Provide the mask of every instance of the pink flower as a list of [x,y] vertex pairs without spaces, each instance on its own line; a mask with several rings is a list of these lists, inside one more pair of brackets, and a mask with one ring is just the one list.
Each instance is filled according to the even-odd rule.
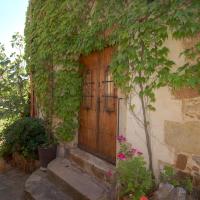
[[143,154],[140,150],[133,148],[132,150],[132,154],[135,155],[141,156]]
[[118,153],[117,158],[121,160],[126,160],[126,155],[123,153]]
[[118,142],[121,143],[125,142],[126,140],[126,139],[123,135],[119,135],[117,138]]
[[143,155],[144,154],[140,151],[138,151],[137,154],[139,156]]
[[148,200],[148,198],[144,196],[140,197],[140,200]]
[[111,170],[109,170],[106,175],[109,177],[112,177],[113,174]]
[[133,155],[136,155],[137,153],[137,149],[133,148],[131,151]]

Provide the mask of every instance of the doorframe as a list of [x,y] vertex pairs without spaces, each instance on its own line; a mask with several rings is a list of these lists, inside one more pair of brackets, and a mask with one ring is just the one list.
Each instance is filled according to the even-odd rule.
[[[93,155],[99,157],[97,158],[103,159],[103,160],[112,164],[116,165],[117,151],[118,150],[117,137],[119,135],[120,125],[120,119],[119,121],[120,114],[119,110],[120,106],[120,102],[122,99],[123,98],[119,98],[119,88],[116,87],[116,126],[115,137],[116,135],[115,140],[115,147],[116,145],[115,152],[115,162],[111,162],[111,160],[107,160],[109,159],[105,156],[105,157],[101,154],[96,153],[98,152],[92,152],[84,146],[79,143],[80,132],[79,128],[78,131],[77,131],[78,133],[77,142],[77,146],[81,149]],[[97,115],[98,126],[99,128],[99,112]],[[97,145],[98,143],[99,137],[99,133],[97,133],[98,137],[97,138]],[[78,119],[80,123],[80,113],[79,111],[79,115]],[[81,63],[81,59],[80,57],[80,61]],[[83,74],[82,75],[83,77]],[[99,107],[99,104],[98,105]]]

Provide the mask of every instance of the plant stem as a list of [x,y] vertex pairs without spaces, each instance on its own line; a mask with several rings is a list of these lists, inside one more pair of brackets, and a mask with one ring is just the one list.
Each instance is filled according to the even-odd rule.
[[148,126],[147,115],[145,107],[145,103],[144,99],[143,92],[144,91],[142,83],[139,84],[140,90],[142,95],[138,95],[140,96],[141,106],[142,104],[142,109],[144,124],[144,128],[146,139],[148,153],[149,159],[149,168],[152,172],[153,174],[153,166],[152,153],[151,140],[149,131]]
[[[145,103],[144,96],[144,89],[143,84],[140,80],[139,85],[140,91],[139,96],[141,103],[142,107],[142,111],[144,123],[142,124],[144,124],[144,128],[146,139],[147,148],[149,160],[149,168],[152,172],[153,177],[154,175],[153,168],[152,149],[151,144],[151,140],[149,131],[148,126],[147,115]],[[141,55],[141,61],[143,61],[145,45],[143,41],[141,41],[141,48],[142,46]],[[140,70],[138,73],[140,78],[142,77],[142,73]]]

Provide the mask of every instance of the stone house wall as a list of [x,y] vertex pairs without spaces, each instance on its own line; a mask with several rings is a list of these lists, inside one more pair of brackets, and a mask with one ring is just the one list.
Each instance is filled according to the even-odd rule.
[[[150,124],[151,140],[153,155],[153,165],[156,176],[159,177],[160,172],[167,163],[177,168],[177,169],[195,176],[194,181],[196,184],[200,178],[200,95],[198,90],[185,88],[175,91],[170,90],[168,87],[164,87],[156,91],[156,100],[155,105],[156,111],[149,112],[148,116]],[[135,147],[143,151],[145,159],[148,160],[148,154],[147,152],[145,135],[142,122],[142,112],[140,100],[136,94],[133,94],[130,101],[136,105],[134,112],[129,110],[129,102],[120,102],[120,111],[119,128],[120,133],[125,134],[129,143],[130,143]],[[179,66],[183,65],[186,61],[183,56],[179,56],[182,51],[196,41],[193,39],[185,41],[179,41],[169,38],[165,44],[170,49],[169,58],[171,59]]]

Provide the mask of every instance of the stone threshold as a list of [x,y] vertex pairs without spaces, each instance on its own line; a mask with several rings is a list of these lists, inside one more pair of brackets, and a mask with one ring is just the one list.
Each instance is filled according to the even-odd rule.
[[[91,154],[78,148],[74,148],[69,150],[68,159],[77,165],[80,169],[93,176],[97,178],[97,179],[106,183],[109,185],[114,182],[115,177],[114,175],[116,170],[116,167],[113,165]],[[109,176],[110,173],[114,174],[113,175],[113,176]]]

